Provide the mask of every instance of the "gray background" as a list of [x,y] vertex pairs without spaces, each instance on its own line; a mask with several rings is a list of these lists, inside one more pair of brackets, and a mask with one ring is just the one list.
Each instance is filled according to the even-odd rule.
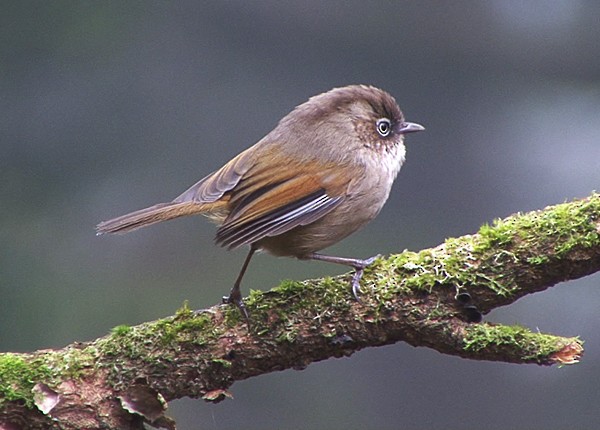
[[[24,351],[54,347],[101,336],[118,324],[134,324],[172,314],[186,298],[195,309],[214,305],[232,284],[245,252],[229,253],[212,245],[214,226],[200,218],[180,220],[120,237],[95,237],[93,227],[99,221],[173,197],[267,133],[283,115],[315,93],[352,83],[372,83],[394,94],[409,120],[424,124],[428,131],[407,137],[408,158],[383,212],[374,223],[329,251],[355,257],[434,246],[448,237],[471,233],[492,219],[587,195],[600,185],[600,2],[567,0],[547,2],[498,0],[482,2],[311,2],[7,2],[3,3],[0,22],[0,351]],[[549,368],[469,361],[402,344],[362,351],[350,357],[313,364],[303,371],[284,371],[237,383],[231,388],[235,398],[216,405],[188,399],[170,403],[170,411],[183,429],[270,428],[423,428],[550,429],[599,427],[600,324],[598,317],[600,278],[596,275],[525,298],[486,317],[488,321],[523,324],[532,329],[585,338],[586,354],[581,365]],[[246,276],[244,288],[270,288],[284,278],[299,279],[343,272],[330,265],[258,256]]]

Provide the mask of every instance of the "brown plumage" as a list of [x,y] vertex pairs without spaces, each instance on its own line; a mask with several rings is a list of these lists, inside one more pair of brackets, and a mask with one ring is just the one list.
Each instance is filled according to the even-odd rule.
[[406,122],[394,99],[384,91],[368,86],[355,85],[335,89],[312,98],[297,107],[260,141],[235,157],[218,170],[199,181],[171,202],[159,204],[98,224],[97,233],[125,233],[154,223],[189,215],[204,214],[220,224],[216,236],[217,244],[233,249],[250,244],[250,252],[227,300],[234,303],[248,316],[241,298],[240,281],[255,250],[264,250],[275,255],[291,256],[303,259],[316,259],[353,266],[357,271],[352,283],[354,295],[358,295],[358,282],[364,268],[371,260],[350,259],[321,255],[316,252],[337,242],[355,231],[376,216],[387,199],[393,182],[404,160],[403,134],[423,130],[421,125]]

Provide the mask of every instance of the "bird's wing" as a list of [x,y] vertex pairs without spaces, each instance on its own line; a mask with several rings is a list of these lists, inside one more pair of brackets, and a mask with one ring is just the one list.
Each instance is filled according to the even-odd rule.
[[232,192],[229,202],[231,211],[216,234],[216,243],[231,249],[247,244],[253,243],[265,237],[274,236],[287,232],[295,227],[312,223],[331,211],[344,200],[348,183],[347,177],[334,173],[340,169],[322,166],[317,167],[305,162],[301,165],[293,163],[282,163],[274,168],[260,169],[260,162],[238,184]]
[[192,202],[197,203],[209,203],[214,202],[222,198],[227,192],[231,191],[254,164],[253,151],[249,148],[232,159],[222,167],[216,171],[208,175],[193,185],[172,201],[175,203]]

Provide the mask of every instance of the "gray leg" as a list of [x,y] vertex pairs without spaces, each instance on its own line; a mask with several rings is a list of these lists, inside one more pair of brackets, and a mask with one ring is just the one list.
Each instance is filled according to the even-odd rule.
[[353,267],[355,270],[351,283],[353,295],[358,302],[360,302],[359,293],[360,295],[360,281],[364,273],[364,269],[375,261],[381,255],[377,255],[367,259],[358,259],[332,256],[315,253],[311,253],[301,258],[304,259],[308,259],[344,265]]
[[229,295],[223,297],[223,303],[228,304],[235,304],[241,312],[245,318],[248,323],[249,320],[249,314],[247,309],[242,299],[240,287],[242,279],[246,271],[251,259],[253,255],[256,251],[256,248],[251,244],[250,250],[243,264],[239,274]]

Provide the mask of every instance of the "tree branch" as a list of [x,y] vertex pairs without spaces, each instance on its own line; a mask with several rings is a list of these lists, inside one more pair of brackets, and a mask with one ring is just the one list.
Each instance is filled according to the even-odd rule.
[[559,282],[578,278],[600,270],[600,194],[594,194],[586,199],[549,207],[541,211],[515,215],[482,227],[477,234],[448,239],[440,246],[415,253],[407,251],[378,260],[366,270],[362,283],[362,304],[354,301],[348,284],[349,276],[297,282],[288,281],[267,292],[252,292],[246,302],[251,315],[251,328],[246,325],[236,308],[222,305],[194,313],[185,306],[172,317],[132,327],[119,326],[109,335],[91,342],[72,344],[60,350],[44,350],[28,354],[0,353],[0,428],[57,429],[142,429],[144,420],[165,428],[174,428],[174,423],[162,414],[168,401],[186,396],[218,401],[229,395],[227,390],[235,381],[285,368],[303,368],[311,362],[349,355],[363,348],[403,341],[415,346],[427,346],[443,353],[474,359],[546,365],[576,363],[583,352],[582,342],[577,339],[532,332],[522,327],[473,322],[494,308],[508,304],[527,294],[543,290]]

